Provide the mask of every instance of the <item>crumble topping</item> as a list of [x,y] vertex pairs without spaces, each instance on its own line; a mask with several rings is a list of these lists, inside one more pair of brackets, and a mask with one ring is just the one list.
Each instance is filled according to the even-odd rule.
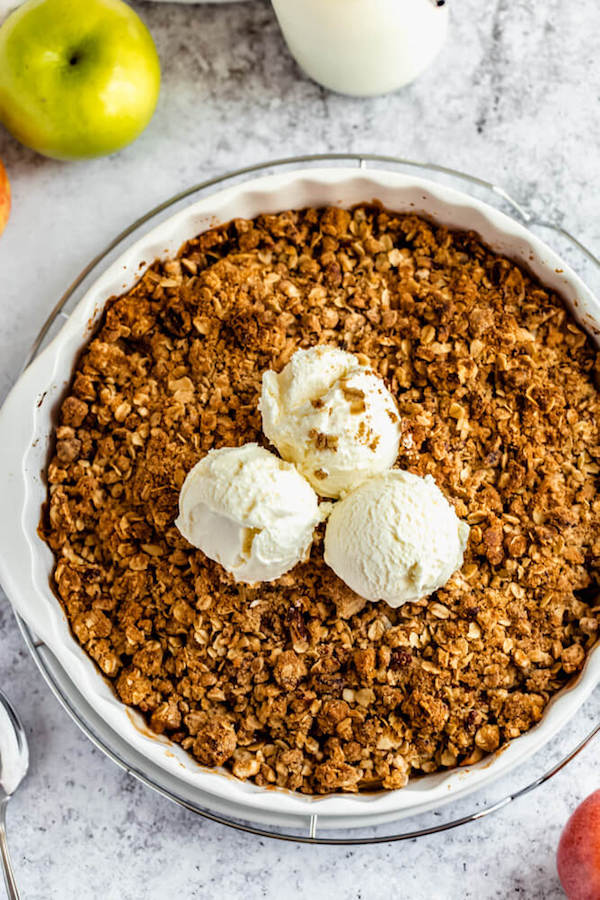
[[[153,264],[130,292],[108,302],[99,330],[83,352],[61,409],[55,451],[48,468],[49,497],[40,532],[55,553],[54,583],[76,638],[110,680],[121,700],[144,713],[151,728],[178,742],[205,766],[226,766],[237,777],[309,793],[400,788],[414,775],[475,762],[538,722],[549,699],[579,671],[599,626],[600,501],[596,490],[599,461],[600,365],[595,348],[555,296],[510,261],[489,251],[473,233],[452,232],[417,217],[363,206],[354,210],[311,209],[230,222],[189,242],[175,260]],[[272,584],[241,585],[184,540],[174,525],[180,488],[189,469],[212,448],[264,441],[258,409],[262,372],[282,369],[297,348],[330,343],[357,354],[384,379],[396,400],[403,432],[397,466],[419,475],[430,474],[472,530],[463,566],[435,596],[396,609],[363,601],[340,581],[323,561],[322,528],[307,560]]]
[[336,453],[339,441],[339,436],[332,434],[325,434],[314,429],[312,429],[308,432],[308,436],[312,441],[317,449],[322,450],[328,449]]

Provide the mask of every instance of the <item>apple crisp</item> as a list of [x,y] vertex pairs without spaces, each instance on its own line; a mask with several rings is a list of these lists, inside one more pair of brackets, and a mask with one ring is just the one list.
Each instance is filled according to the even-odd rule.
[[[152,730],[179,743],[204,766],[223,766],[239,778],[309,793],[401,788],[411,776],[474,763],[538,722],[549,699],[580,670],[599,628],[600,501],[595,488],[599,470],[600,367],[596,350],[557,297],[514,263],[492,252],[472,233],[448,231],[419,217],[367,207],[311,209],[236,221],[206,232],[184,246],[176,259],[151,265],[133,289],[107,303],[99,328],[82,352],[61,408],[54,452],[48,467],[49,498],[40,532],[55,554],[54,584],[75,635],[125,703],[144,713]],[[430,473],[471,531],[463,567],[434,596],[395,609],[360,599],[324,564],[321,526],[308,559],[275,582],[253,586],[235,583],[225,570],[187,543],[175,526],[179,490],[188,471],[209,449],[255,441],[265,445],[258,408],[262,373],[282,369],[296,349],[319,343],[334,344],[363,358],[385,379],[401,414],[402,440],[397,466],[419,475]]]

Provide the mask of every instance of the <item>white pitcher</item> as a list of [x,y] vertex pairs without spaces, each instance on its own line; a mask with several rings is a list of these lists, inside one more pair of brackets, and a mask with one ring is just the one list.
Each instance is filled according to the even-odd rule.
[[369,96],[393,91],[412,81],[428,67],[442,47],[447,33],[448,7],[444,0],[272,0],[273,6],[290,51],[298,63],[310,77],[331,90],[356,96]]

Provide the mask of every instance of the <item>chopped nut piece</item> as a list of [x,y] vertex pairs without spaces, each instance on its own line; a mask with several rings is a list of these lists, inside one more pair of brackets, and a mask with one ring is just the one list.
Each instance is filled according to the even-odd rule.
[[585,652],[583,647],[578,644],[574,644],[564,649],[561,654],[561,659],[564,670],[569,674],[570,674],[580,669],[583,664],[585,657]]
[[256,756],[245,750],[235,750],[232,769],[234,775],[243,780],[256,776],[260,770],[260,764]]
[[297,655],[294,651],[285,651],[278,656],[274,669],[274,676],[277,683],[287,690],[294,690],[300,681],[306,674],[306,667],[301,656]]
[[493,565],[497,565],[501,563],[504,557],[502,544],[503,534],[501,526],[495,525],[487,528],[483,533],[483,540],[485,547],[485,553],[489,561]]
[[230,758],[236,749],[236,736],[232,724],[225,718],[217,715],[205,722],[198,731],[196,738],[192,747],[192,751],[200,763],[210,766],[220,766]]
[[82,400],[74,396],[69,396],[63,402],[61,409],[61,416],[64,424],[76,428],[81,426],[88,412],[88,404]]
[[500,731],[498,725],[486,724],[479,728],[475,735],[475,743],[477,747],[487,752],[492,752],[498,748],[500,744]]

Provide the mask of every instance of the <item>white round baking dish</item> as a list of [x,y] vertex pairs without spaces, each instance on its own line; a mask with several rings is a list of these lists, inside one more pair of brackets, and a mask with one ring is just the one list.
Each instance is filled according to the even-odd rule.
[[0,414],[0,469],[4,474],[0,520],[0,580],[16,610],[54,654],[74,684],[104,722],[141,755],[176,778],[184,795],[186,787],[234,805],[250,818],[318,816],[323,823],[359,826],[420,813],[466,794],[507,773],[545,744],[577,710],[600,680],[600,655],[594,648],[580,677],[553,699],[539,725],[479,764],[415,779],[402,790],[370,794],[310,797],[279,789],[264,789],[237,780],[226,772],[210,771],[200,766],[177,745],[148,731],[141,717],[123,705],[73,637],[59,603],[48,585],[54,557],[36,533],[46,489],[43,476],[56,405],[70,378],[75,359],[109,297],[129,289],[152,259],[173,256],[186,239],[229,219],[323,204],[345,206],[377,199],[392,210],[420,212],[450,227],[475,230],[490,247],[524,264],[547,286],[559,292],[577,320],[594,336],[600,328],[600,305],[582,281],[550,248],[516,221],[466,194],[430,181],[389,171],[333,168],[305,170],[258,178],[214,193],[188,207],[149,232],[110,266],[83,297],[59,333],[16,383]]

